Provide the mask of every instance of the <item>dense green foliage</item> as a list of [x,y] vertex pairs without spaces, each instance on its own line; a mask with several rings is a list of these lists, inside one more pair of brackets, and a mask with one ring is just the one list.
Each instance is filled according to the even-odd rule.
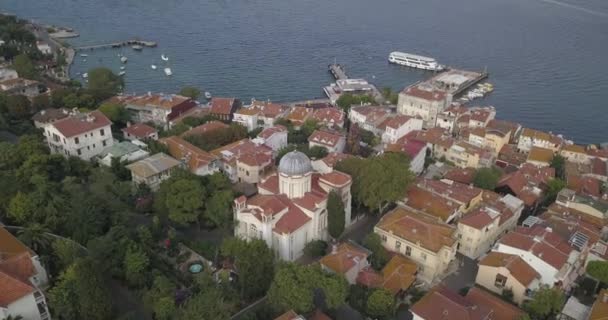
[[385,87],[382,89],[382,93],[385,99],[391,103],[389,104],[396,105],[398,101],[398,96],[399,96],[398,92],[394,92],[390,87]]
[[374,269],[379,270],[383,268],[389,260],[389,256],[387,250],[383,247],[381,237],[375,233],[371,233],[366,236],[364,240],[363,245],[371,251],[372,251],[372,255],[368,258],[371,264]]
[[490,168],[481,168],[476,171],[474,177],[473,184],[477,187],[482,189],[489,190],[493,191],[496,187],[498,182],[502,175],[502,171],[497,168],[494,167]]
[[345,213],[344,204],[342,200],[341,196],[334,191],[329,193],[327,204],[328,220],[328,232],[330,236],[336,239],[340,237],[344,231],[345,225]]
[[590,261],[587,266],[586,270],[587,274],[599,281],[603,282],[608,284],[608,262],[602,261]]
[[119,104],[113,103],[104,103],[97,109],[101,112],[113,122],[113,124],[119,128],[125,127],[127,123],[130,119],[130,116],[128,112],[125,107]]
[[281,265],[275,275],[268,293],[268,301],[275,310],[279,312],[283,312],[292,309],[299,313],[307,313],[313,310],[313,297],[315,290],[320,290],[323,294],[327,308],[334,309],[345,303],[348,292],[348,284],[343,277],[328,273],[321,270],[319,266],[304,266],[291,263],[286,263]]
[[14,58],[13,63],[13,67],[20,77],[28,79],[35,79],[38,75],[34,64],[30,57],[25,54],[19,54]]
[[555,178],[548,181],[547,184],[546,198],[545,203],[549,204],[553,203],[556,199],[558,194],[562,189],[566,188],[567,184],[564,180],[557,178]]
[[396,201],[402,198],[408,185],[414,180],[414,175],[409,169],[409,161],[405,155],[400,153],[389,153],[391,152],[370,158],[359,158],[355,157],[343,160],[336,165],[336,169],[349,174],[353,179],[353,184],[351,190],[355,204],[363,205],[371,210],[375,210],[382,211],[388,204]]
[[220,128],[216,130],[209,131],[202,134],[188,135],[185,139],[194,145],[206,151],[210,151],[229,144],[236,141],[244,139],[248,136],[246,127],[236,124],[232,124],[226,128]]
[[268,247],[264,241],[260,239],[248,241],[234,238],[225,240],[221,248],[222,255],[233,258],[236,267],[239,271],[239,278],[237,284],[238,289],[242,298],[247,299],[256,298],[262,296],[268,289],[272,280],[274,268],[274,254]]
[[563,180],[566,178],[565,173],[566,159],[562,156],[560,154],[556,154],[552,159],[549,166],[555,169],[556,177]]
[[336,102],[336,104],[346,112],[350,110],[351,106],[354,106],[364,104],[371,104],[375,103],[375,99],[371,96],[367,95],[353,95],[349,93],[345,93],[340,96]]
[[542,287],[535,292],[533,298],[524,304],[524,310],[526,310],[532,319],[544,320],[545,319],[554,319],[557,314],[561,311],[566,299],[564,293],[558,288],[554,288]]
[[318,258],[324,256],[326,253],[327,248],[328,244],[325,241],[321,240],[315,240],[311,241],[306,245],[304,249],[304,253],[308,256],[312,258]]
[[189,86],[182,88],[179,93],[179,94],[183,96],[188,97],[195,100],[200,96],[201,92],[198,88]]
[[367,300],[366,309],[368,314],[374,318],[385,319],[392,315],[394,311],[395,305],[395,300],[392,294],[388,291],[384,289],[375,289],[369,296]]
[[100,101],[111,97],[115,95],[121,91],[124,85],[122,77],[115,74],[109,69],[101,67],[90,70],[88,73],[88,81],[89,79],[88,87],[90,94],[98,101]]

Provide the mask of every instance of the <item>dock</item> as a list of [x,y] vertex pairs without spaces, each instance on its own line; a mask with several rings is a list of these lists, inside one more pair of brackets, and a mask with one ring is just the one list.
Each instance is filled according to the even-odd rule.
[[94,45],[75,47],[74,49],[77,51],[81,51],[101,49],[112,48],[121,48],[119,47],[138,45],[144,47],[156,47],[157,43],[153,41],[148,41],[140,40],[134,39],[136,40],[129,40],[109,43]]
[[480,82],[488,78],[490,73],[486,72],[481,72],[478,76],[466,82],[458,89],[453,93],[453,97],[456,97],[462,94],[470,88]]
[[439,89],[447,91],[454,97],[456,97],[462,94],[478,83],[489,77],[487,70],[480,72],[463,70],[452,68],[447,69],[447,70],[437,74],[427,81]]
[[343,65],[335,63],[328,65],[328,68],[330,72],[336,80],[344,80],[348,79],[348,77],[345,71],[345,69]]

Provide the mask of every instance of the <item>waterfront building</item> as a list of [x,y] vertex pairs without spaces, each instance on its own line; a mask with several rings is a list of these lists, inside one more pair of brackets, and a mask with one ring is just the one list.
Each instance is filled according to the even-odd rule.
[[295,129],[299,129],[307,120],[312,118],[314,112],[313,108],[301,106],[293,107],[287,116],[286,119],[289,120]]
[[74,113],[68,117],[58,120],[49,124],[44,127],[45,135],[51,153],[64,155],[65,157],[74,156],[78,157],[84,160],[88,160],[95,156],[99,155],[104,149],[113,145],[113,140],[111,128],[111,121],[102,113],[98,111],[93,111],[88,113]]
[[469,109],[466,106],[457,104],[453,104],[441,112],[437,116],[436,127],[444,129],[449,133],[457,133],[457,123],[458,119],[468,113]]
[[109,101],[122,104],[129,113],[131,120],[137,123],[145,123],[150,122],[162,127],[165,129],[169,129],[173,120],[197,106],[195,101],[187,97],[171,94],[158,94],[148,93],[148,94],[137,96],[119,96]]
[[563,142],[562,138],[549,133],[527,128],[524,128],[519,138],[518,149],[522,152],[529,152],[534,147],[538,147],[551,150],[554,152],[558,152]]
[[310,135],[308,139],[309,143],[309,148],[313,147],[318,146],[325,148],[329,153],[343,153],[346,143],[346,138],[344,134],[334,131],[324,129],[322,130],[316,130]]
[[148,140],[146,139],[157,140],[158,138],[158,130],[148,125],[142,123],[132,124],[129,122],[126,127],[122,129],[123,134],[124,138],[131,141],[136,140]]
[[339,129],[343,128],[345,120],[345,113],[341,109],[333,107],[328,107],[326,108],[321,108],[315,109],[314,113],[312,114],[311,119],[315,120],[319,125],[324,126],[330,128],[334,128]]
[[418,267],[418,279],[429,283],[446,272],[451,261],[455,259],[457,248],[456,228],[440,221],[435,217],[415,212],[404,207],[398,207],[384,215],[374,228],[374,232],[380,236],[383,245],[387,250],[404,255],[414,261]]
[[399,93],[397,108],[397,111],[402,114],[413,117],[418,117],[422,119],[424,128],[432,128],[436,126],[438,115],[451,105],[452,97],[447,91],[439,89],[429,83],[423,83],[418,83],[408,87]]
[[48,278],[46,270],[42,266],[39,256],[10,233],[2,226],[0,227],[0,318],[5,319],[11,317],[15,318],[19,316],[29,320],[51,320],[50,314],[44,294],[42,290],[48,285]]
[[215,97],[210,100],[209,106],[209,115],[213,116],[222,121],[229,122],[233,121],[234,114],[241,106],[242,104],[240,100],[235,98],[225,98]]
[[351,122],[351,124],[357,124],[361,128],[371,132],[381,137],[382,133],[379,128],[380,124],[386,120],[391,113],[390,109],[385,107],[373,106],[352,106],[349,112],[349,119]]
[[540,167],[546,167],[550,166],[551,162],[554,157],[554,152],[550,149],[543,148],[534,146],[530,150],[526,162],[535,166]]
[[147,158],[143,159],[128,165],[125,167],[130,170],[133,184],[137,186],[141,184],[147,185],[151,190],[156,191],[162,182],[170,178],[173,171],[181,166],[183,163],[163,153],[158,153]]
[[567,161],[576,163],[585,164],[591,162],[592,158],[587,152],[584,146],[573,144],[565,144],[558,153],[564,157]]
[[53,53],[52,49],[48,43],[41,41],[37,41],[36,44],[37,50],[44,55],[50,55]]
[[235,231],[235,235],[247,239],[263,239],[280,259],[290,261],[298,259],[303,253],[303,249],[308,242],[315,240],[327,240],[327,203],[328,193],[332,191],[337,192],[344,202],[346,227],[351,224],[351,195],[350,190],[352,181],[349,175],[336,171],[324,174],[314,172],[309,158],[303,153],[293,150],[282,157],[276,173],[269,176],[258,184],[258,194],[248,199],[244,195],[234,200],[234,208]]
[[275,121],[286,116],[289,110],[289,107],[279,104],[255,100],[252,100],[251,104],[237,110],[234,114],[233,121],[246,127],[250,131],[260,127],[267,128],[274,126]]
[[219,171],[220,169],[220,165],[218,157],[199,148],[193,145],[181,138],[176,136],[175,136],[165,138],[158,140],[163,144],[167,146],[169,154],[174,158],[182,162],[189,171],[196,175],[203,176],[210,175]]

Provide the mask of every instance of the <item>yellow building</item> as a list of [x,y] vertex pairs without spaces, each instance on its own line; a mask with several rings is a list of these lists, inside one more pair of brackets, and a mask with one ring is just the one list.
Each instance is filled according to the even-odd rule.
[[397,207],[382,218],[375,227],[373,231],[381,237],[383,246],[388,250],[402,254],[414,261],[418,266],[418,278],[429,283],[446,272],[449,264],[455,257],[457,250],[456,231],[454,227],[440,221],[435,217],[413,212],[403,207]]

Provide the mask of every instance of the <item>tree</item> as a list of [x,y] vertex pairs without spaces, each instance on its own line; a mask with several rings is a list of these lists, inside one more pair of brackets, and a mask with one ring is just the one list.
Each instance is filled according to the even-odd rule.
[[232,214],[231,205],[234,198],[233,192],[230,190],[224,190],[220,191],[216,189],[216,192],[208,199],[204,213],[204,217],[207,222],[213,226],[224,228],[228,228],[230,226],[232,219]]
[[312,159],[321,159],[327,156],[328,152],[327,148],[320,146],[312,146],[308,151],[307,155]]
[[230,319],[233,307],[231,303],[227,302],[219,289],[212,287],[210,287],[187,300],[178,316],[179,320],[225,320]]
[[360,146],[361,136],[359,125],[356,123],[352,123],[354,124],[351,124],[347,139],[346,146],[346,151],[354,155],[359,155],[360,150]]
[[349,93],[345,93],[340,96],[336,102],[336,104],[346,112],[354,105],[367,104],[374,103],[375,99],[368,95],[353,95]]
[[292,309],[298,313],[308,313],[314,308],[313,299],[316,291],[320,292],[325,299],[325,303],[329,309],[333,309],[345,303],[348,292],[348,284],[344,278],[335,274],[326,273],[318,266],[309,265],[307,266],[298,265],[293,263],[285,263],[279,267],[268,292],[268,301],[273,308],[278,311]]
[[397,92],[393,92],[391,88],[389,87],[384,87],[382,90],[382,94],[386,100],[390,102],[391,104],[396,105],[398,101],[398,94]]
[[101,67],[90,70],[88,73],[88,79],[89,81],[88,86],[88,90],[97,101],[100,101],[109,98],[114,95],[115,95],[121,91],[123,86],[123,79],[119,76],[115,74],[109,69],[102,67]]
[[554,316],[561,311],[565,301],[565,294],[558,288],[550,288],[545,286],[538,289],[534,294],[533,298],[524,304],[524,308],[530,315],[534,319],[554,319]]
[[31,106],[34,110],[41,110],[46,109],[50,107],[50,99],[48,94],[41,94],[35,97],[34,97],[32,101]]
[[148,268],[149,264],[149,259],[147,255],[139,246],[135,245],[131,245],[127,250],[124,260],[124,264],[125,276],[130,285],[136,286],[140,286],[144,284],[145,280],[145,272]]
[[31,60],[27,55],[22,53],[18,55],[14,58],[13,65],[14,68],[17,72],[20,77],[28,79],[34,79],[37,77],[37,73],[34,64]]
[[408,186],[414,179],[414,175],[409,169],[409,161],[405,155],[401,153],[386,153],[380,156],[365,160],[360,172],[348,173],[352,175],[354,180],[359,180],[355,185],[357,189],[358,200],[367,207],[371,209],[377,209],[380,213],[390,203],[398,200],[402,198]]
[[119,104],[113,103],[104,103],[97,109],[101,112],[113,122],[121,126],[125,126],[130,119],[129,113],[124,107],[124,106]]
[[183,96],[188,97],[195,100],[199,97],[201,92],[198,88],[190,86],[186,86],[180,90],[179,94]]
[[31,112],[31,105],[29,100],[25,96],[21,95],[12,95],[7,97],[7,103],[8,113],[12,118],[17,119],[23,119],[28,118]]
[[363,243],[365,247],[372,251],[372,255],[370,258],[370,262],[373,268],[377,270],[382,269],[389,259],[388,253],[382,244],[382,241],[379,235],[375,233],[371,233],[366,236]]
[[371,316],[375,318],[387,318],[393,314],[395,301],[393,295],[388,291],[384,289],[375,289],[369,296],[367,300],[366,307],[367,313]]
[[41,224],[35,222],[30,224],[24,228],[18,231],[18,236],[21,241],[35,252],[40,253],[45,252],[50,245],[51,241],[48,233],[51,231]]
[[345,227],[345,213],[344,204],[340,195],[339,195],[334,191],[330,191],[328,198],[327,206],[328,218],[328,231],[330,235],[335,239],[339,238],[343,232]]
[[586,270],[587,274],[599,281],[608,284],[608,262],[602,261],[590,261],[587,266]]
[[304,249],[304,253],[308,256],[312,258],[317,258],[325,255],[327,247],[328,244],[325,241],[321,240],[313,240],[306,244],[305,248]]
[[559,192],[567,186],[566,182],[561,179],[557,178],[556,178],[549,180],[547,183],[548,189],[547,187],[546,202],[548,204],[555,202],[556,199]]
[[173,318],[176,311],[176,307],[174,298],[176,287],[166,276],[156,276],[153,281],[151,288],[144,293],[143,298],[144,304],[146,307],[154,312],[155,319],[162,320],[169,320]]
[[196,180],[190,179],[178,179],[180,180],[171,181],[167,191],[167,196],[165,198],[165,205],[168,211],[168,216],[170,220],[176,223],[184,225],[198,220],[202,211],[204,203],[204,190],[200,183]]
[[475,173],[473,183],[476,187],[487,190],[494,190],[496,187],[499,180],[503,173],[497,168],[479,168]]
[[552,159],[550,163],[550,167],[554,168],[556,172],[556,177],[560,179],[565,179],[565,158],[559,154],[556,154]]
[[221,250],[222,256],[233,257],[236,268],[239,270],[239,276],[237,286],[242,297],[246,299],[256,298],[264,295],[268,289],[273,276],[274,266],[274,254],[268,247],[265,241],[258,239],[248,241],[241,239],[231,238],[226,240],[222,243]]
[[85,250],[76,243],[70,240],[58,239],[52,243],[53,254],[57,259],[54,260],[59,268],[60,269],[66,269],[71,265],[78,259],[84,256]]

